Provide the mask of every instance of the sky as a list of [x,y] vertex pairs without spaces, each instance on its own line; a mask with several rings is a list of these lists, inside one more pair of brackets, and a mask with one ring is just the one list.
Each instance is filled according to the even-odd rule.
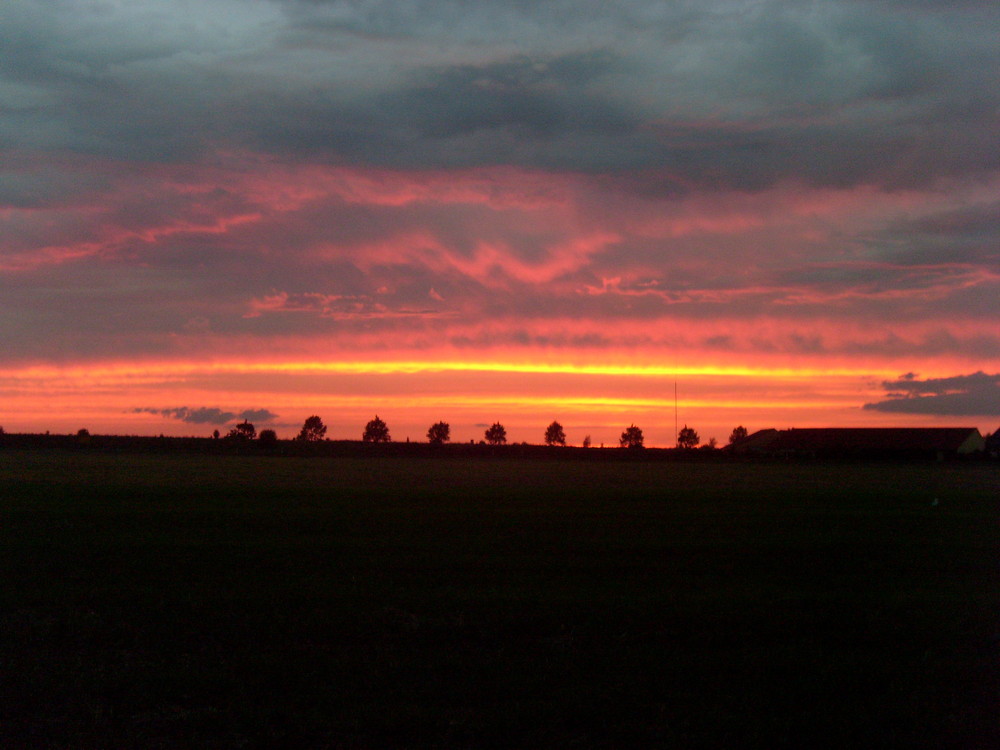
[[291,438],[310,414],[322,416],[332,438],[357,438],[375,413],[387,422],[394,440],[424,440],[431,422],[450,422],[453,441],[479,440],[489,423],[502,422],[511,441],[541,442],[547,424],[560,420],[570,443],[616,444],[623,428],[638,424],[650,445],[673,445],[678,424],[725,444],[733,427],[968,425],[992,432],[1000,424],[1000,5],[993,0],[678,0],[411,0],[8,0],[0,5],[0,424],[6,431],[205,435],[246,419]]

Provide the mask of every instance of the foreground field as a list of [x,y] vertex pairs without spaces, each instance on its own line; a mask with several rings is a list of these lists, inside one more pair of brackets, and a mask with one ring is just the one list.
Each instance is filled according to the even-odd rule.
[[996,464],[761,464],[549,461],[478,459],[208,457],[0,451],[0,746],[7,748],[328,747],[803,747],[807,746],[1000,747],[1000,601]]

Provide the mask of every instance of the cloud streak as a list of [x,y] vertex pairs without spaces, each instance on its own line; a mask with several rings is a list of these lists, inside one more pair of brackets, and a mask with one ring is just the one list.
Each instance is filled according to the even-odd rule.
[[199,407],[195,408],[179,407],[160,409],[145,407],[137,407],[131,411],[136,414],[150,414],[160,416],[190,424],[222,425],[238,419],[256,422],[272,422],[279,416],[267,409],[248,409],[238,413],[223,410],[217,407]]
[[1000,416],[1000,374],[987,374],[981,371],[972,374],[944,378],[918,379],[912,372],[895,381],[886,381],[881,384],[888,392],[886,400],[864,404],[864,409],[894,413],[959,416]]

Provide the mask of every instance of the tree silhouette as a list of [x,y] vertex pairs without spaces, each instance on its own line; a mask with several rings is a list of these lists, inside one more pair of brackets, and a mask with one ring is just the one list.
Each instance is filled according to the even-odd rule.
[[276,446],[278,438],[274,429],[262,429],[258,437],[258,441],[262,447],[271,448]]
[[450,427],[448,423],[441,421],[435,423],[428,429],[427,438],[431,444],[440,445],[450,440]]
[[586,448],[590,448],[591,446],[591,437],[590,435],[586,435],[582,443],[582,447]]
[[376,415],[374,419],[370,421],[366,424],[362,438],[364,442],[389,442],[391,440],[387,424]]
[[237,441],[249,441],[255,439],[256,435],[256,430],[254,425],[245,419],[244,422],[236,425],[230,430],[226,437],[227,439]]
[[642,448],[644,441],[642,430],[633,424],[624,430],[620,437],[620,447],[633,448]]
[[491,445],[499,445],[507,443],[506,431],[502,424],[498,422],[495,423],[485,431],[485,438],[487,443]]
[[322,440],[327,432],[327,428],[319,416],[312,415],[306,419],[301,430],[296,439],[302,441],[309,442]]
[[692,428],[690,428],[686,425],[679,431],[677,439],[677,447],[684,449],[691,449],[697,446],[700,442],[700,438],[697,432]]
[[729,444],[734,444],[748,437],[748,431],[744,426],[740,425],[740,426],[735,427],[729,437]]
[[548,427],[545,432],[545,444],[551,446],[553,445],[566,446],[566,438],[565,433],[561,425],[558,421],[553,421]]

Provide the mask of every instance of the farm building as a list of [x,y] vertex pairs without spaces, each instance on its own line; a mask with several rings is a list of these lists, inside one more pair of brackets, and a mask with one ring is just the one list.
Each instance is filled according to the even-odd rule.
[[985,450],[985,441],[977,428],[965,427],[961,428],[807,428],[783,430],[769,429],[758,431],[732,446],[733,453],[749,455],[840,457],[929,457],[942,459],[979,453]]
[[991,456],[995,458],[1000,456],[1000,428],[999,428],[985,438],[985,451]]

